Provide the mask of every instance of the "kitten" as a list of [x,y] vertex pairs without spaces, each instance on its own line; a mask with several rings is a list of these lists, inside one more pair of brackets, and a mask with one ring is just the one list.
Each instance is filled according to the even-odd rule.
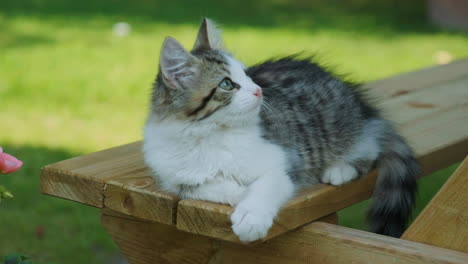
[[203,19],[193,51],[187,52],[175,39],[168,37],[163,44],[160,57],[160,65],[151,100],[151,108],[144,131],[144,144],[143,148],[145,160],[164,189],[177,194],[184,199],[199,199],[229,204],[236,207],[231,217],[233,231],[241,241],[252,241],[265,237],[279,210],[298,189],[320,183],[340,185],[364,175],[375,166],[379,173],[368,218],[373,232],[398,237],[403,232],[414,202],[416,187],[416,176],[419,172],[419,167],[412,151],[403,138],[396,133],[390,122],[382,118],[378,110],[371,106],[357,86],[340,80],[310,61],[288,57],[270,61],[248,68],[223,49],[220,34],[209,19]]

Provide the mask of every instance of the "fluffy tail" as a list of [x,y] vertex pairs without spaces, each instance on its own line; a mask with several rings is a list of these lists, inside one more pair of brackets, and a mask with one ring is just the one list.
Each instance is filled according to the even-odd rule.
[[376,164],[378,173],[377,180],[373,195],[373,202],[368,213],[368,219],[370,227],[370,231],[376,233],[394,237],[400,237],[405,229],[413,208],[417,186],[417,176],[420,172],[420,167],[411,149],[403,138],[397,134],[390,124],[380,139],[381,153],[378,158]]

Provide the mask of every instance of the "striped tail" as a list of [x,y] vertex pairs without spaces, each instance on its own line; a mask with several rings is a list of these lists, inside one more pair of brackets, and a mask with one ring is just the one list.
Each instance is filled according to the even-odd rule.
[[400,237],[404,231],[411,214],[415,200],[415,195],[417,191],[417,176],[420,172],[420,167],[413,152],[404,139],[396,133],[390,124],[380,141],[381,151],[376,163],[378,173],[377,180],[373,195],[373,201],[368,212],[368,220],[370,227],[370,231],[376,233],[394,237]]

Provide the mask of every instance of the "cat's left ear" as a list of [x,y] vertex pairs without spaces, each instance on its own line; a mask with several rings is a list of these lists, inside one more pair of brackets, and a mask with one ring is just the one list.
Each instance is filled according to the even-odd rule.
[[216,26],[213,21],[207,18],[204,18],[201,24],[195,44],[193,49],[214,49],[221,50],[223,49],[223,45],[221,37],[221,32]]

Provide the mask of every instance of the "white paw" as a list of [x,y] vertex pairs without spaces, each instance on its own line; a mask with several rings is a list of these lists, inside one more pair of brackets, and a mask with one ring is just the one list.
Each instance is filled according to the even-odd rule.
[[339,162],[326,169],[322,177],[322,182],[327,183],[334,185],[341,185],[350,181],[358,177],[358,173],[356,169],[352,166],[344,162]]
[[268,231],[272,225],[273,221],[274,215],[263,212],[260,210],[253,210],[246,207],[241,204],[239,204],[234,211],[231,216],[232,228],[234,232],[239,238],[242,242],[249,242],[257,240],[266,237]]

